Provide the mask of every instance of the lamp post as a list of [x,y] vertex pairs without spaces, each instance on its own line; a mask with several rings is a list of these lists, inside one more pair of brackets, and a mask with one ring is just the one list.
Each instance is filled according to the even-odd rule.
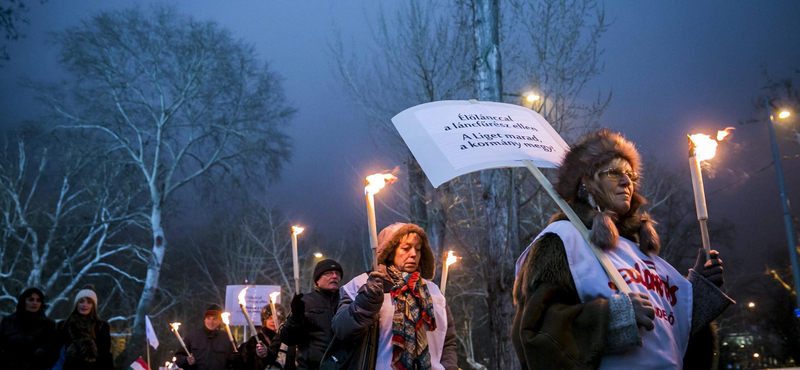
[[[800,287],[800,266],[798,265],[797,242],[792,222],[783,174],[774,127],[772,109],[768,97],[764,97],[765,106],[769,119],[768,123],[773,155],[777,176],[786,232],[793,274],[795,291],[797,300],[795,314],[800,316],[800,294],[797,294]],[[781,112],[780,117],[784,118],[788,117],[788,112]]]

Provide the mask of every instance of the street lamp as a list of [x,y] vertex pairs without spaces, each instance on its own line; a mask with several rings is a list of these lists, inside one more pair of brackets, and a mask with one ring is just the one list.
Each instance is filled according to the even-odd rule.
[[[772,109],[768,97],[764,97],[765,106],[769,119],[768,123],[773,155],[777,176],[787,238],[794,281],[795,292],[797,303],[795,314],[800,317],[800,294],[797,294],[800,287],[800,267],[798,264],[798,259],[796,243],[797,243],[791,217],[782,168],[779,155],[774,127]],[[789,112],[785,110],[779,113],[779,118],[786,118],[790,116]]]
[[755,307],[755,303],[753,302],[749,302],[748,306],[749,308],[753,308]]
[[532,103],[539,100],[541,97],[540,95],[536,94],[533,92],[529,92],[525,93],[525,98],[528,102]]
[[313,254],[314,258],[319,259],[321,259],[323,256],[323,254],[318,252]]

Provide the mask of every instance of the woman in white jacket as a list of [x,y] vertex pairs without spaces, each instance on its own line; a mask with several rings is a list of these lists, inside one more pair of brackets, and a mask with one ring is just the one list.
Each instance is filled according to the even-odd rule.
[[[368,359],[367,363],[375,364],[373,370],[457,370],[456,342],[454,322],[448,306],[438,287],[432,282],[435,266],[434,257],[424,230],[416,225],[396,223],[382,230],[378,237],[377,259],[379,266],[377,270],[357,276],[340,289],[340,304],[332,324],[336,337],[343,342],[352,343],[362,342],[372,323],[379,322],[376,358]],[[349,369],[361,369],[362,361],[350,361]],[[363,357],[367,349],[363,347],[353,351]]]

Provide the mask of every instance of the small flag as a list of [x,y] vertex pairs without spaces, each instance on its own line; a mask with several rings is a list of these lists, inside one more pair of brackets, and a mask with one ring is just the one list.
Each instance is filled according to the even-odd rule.
[[150,369],[145,361],[140,357],[130,365],[128,369],[131,370],[150,370]]
[[147,315],[145,316],[146,322],[146,335],[148,343],[155,349],[157,349],[159,345],[159,342],[155,332],[151,323],[148,316]]

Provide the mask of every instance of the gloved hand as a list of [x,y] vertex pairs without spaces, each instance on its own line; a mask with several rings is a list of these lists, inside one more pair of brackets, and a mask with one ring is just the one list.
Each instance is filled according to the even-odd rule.
[[722,262],[718,257],[718,253],[715,249],[710,251],[710,259],[706,259],[705,251],[701,248],[698,252],[696,263],[693,269],[719,288],[723,285],[724,281],[722,273],[723,273]]
[[635,318],[637,325],[643,327],[648,331],[654,330],[654,325],[655,311],[652,304],[649,299],[648,295],[643,293],[632,292],[628,294],[634,310]]
[[372,302],[373,301],[383,300],[384,289],[383,286],[383,282],[387,275],[385,265],[380,264],[376,271],[370,272],[366,285],[366,293]]
[[256,353],[258,357],[263,358],[267,357],[268,353],[268,347],[260,342],[261,341],[258,341],[256,347]]
[[301,293],[299,294],[295,294],[292,299],[290,304],[291,308],[291,311],[292,315],[303,315],[305,310],[305,304],[303,300],[302,299],[304,295]]

